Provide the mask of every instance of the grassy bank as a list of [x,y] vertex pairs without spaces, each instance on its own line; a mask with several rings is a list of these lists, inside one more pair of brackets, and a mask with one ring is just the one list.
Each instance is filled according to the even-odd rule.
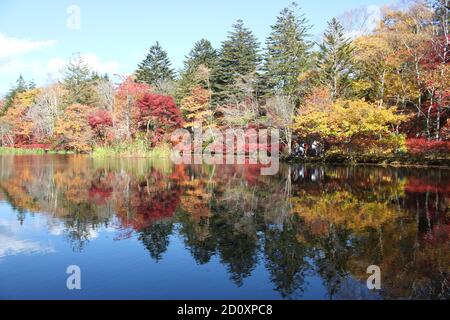
[[4,147],[0,147],[0,155],[32,155],[36,154],[35,155],[45,154],[45,150],[43,149],[24,149],[20,148]]
[[125,143],[118,145],[114,146],[102,147],[95,147],[92,153],[93,157],[98,158],[125,157],[149,158],[153,158],[166,159],[170,158],[171,150],[168,145],[162,145],[152,149],[149,149],[146,142],[142,141],[138,141],[131,143]]
[[55,154],[72,154],[74,153],[70,151],[52,150],[45,150],[41,148],[36,148],[30,149],[24,148],[2,147],[0,147],[0,155],[34,155]]

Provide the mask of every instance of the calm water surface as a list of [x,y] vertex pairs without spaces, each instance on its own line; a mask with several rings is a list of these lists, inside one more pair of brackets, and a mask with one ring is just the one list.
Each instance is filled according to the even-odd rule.
[[[135,298],[140,299],[350,299],[449,299],[450,295],[450,170],[364,167],[284,166],[276,177],[259,176],[259,166],[173,166],[168,163],[140,159],[104,160],[81,156],[48,156],[0,156],[0,298],[73,299]],[[77,264],[81,268],[82,290],[69,291],[66,287],[66,267]],[[382,291],[374,292],[368,291],[366,268],[377,264],[382,270]]]

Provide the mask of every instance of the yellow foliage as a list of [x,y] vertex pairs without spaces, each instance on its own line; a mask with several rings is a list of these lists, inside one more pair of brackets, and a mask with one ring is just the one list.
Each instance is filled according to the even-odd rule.
[[308,225],[312,227],[316,232],[326,232],[330,225],[335,225],[354,232],[362,232],[369,228],[378,228],[398,218],[401,212],[387,202],[377,201],[370,202],[361,200],[351,193],[347,191],[338,191],[333,193],[322,193],[316,196],[306,194],[302,194],[298,197],[291,198],[294,212],[302,217]]
[[61,118],[57,120],[55,127],[55,134],[58,140],[58,144],[66,150],[73,150],[79,152],[85,152],[90,151],[92,147],[91,144],[93,136],[92,130],[87,121],[87,116],[91,110],[91,107],[78,104],[73,104],[66,109],[65,112]]
[[23,92],[19,93],[18,92],[14,98],[13,103],[6,113],[2,118],[3,122],[11,128],[11,134],[13,141],[20,143],[29,143],[32,135],[32,131],[33,125],[31,121],[27,116],[28,111],[38,95],[40,94],[40,89],[33,89]]
[[[395,108],[388,108],[376,106],[362,100],[337,100],[337,102],[318,108],[314,105],[310,104],[301,107],[299,113],[294,122],[294,129],[300,137],[307,139],[317,139],[324,140],[332,144],[363,145],[373,142],[379,142],[379,143],[396,141],[401,142],[401,140],[396,140],[392,137],[393,133],[392,126],[395,126],[408,119],[405,115],[400,115]],[[393,148],[402,148],[401,144]]]
[[184,125],[185,128],[190,128],[204,126],[208,125],[212,112],[209,108],[211,97],[211,91],[199,87],[192,89],[191,95],[185,98],[181,102],[181,110],[183,114],[186,121]]

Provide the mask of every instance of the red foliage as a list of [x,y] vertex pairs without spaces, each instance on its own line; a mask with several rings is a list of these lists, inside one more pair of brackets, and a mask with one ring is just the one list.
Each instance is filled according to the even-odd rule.
[[441,37],[436,37],[432,40],[428,41],[426,48],[428,49],[425,55],[421,61],[422,67],[427,70],[432,70],[436,68],[440,64],[444,62],[441,54],[446,50],[447,43],[450,39],[450,35],[446,40],[446,36],[439,36]]
[[142,131],[149,133],[152,133],[151,140],[154,145],[162,141],[165,134],[183,126],[183,121],[181,113],[172,97],[155,94],[146,93],[138,103],[139,110],[138,121],[138,128]]
[[247,155],[256,153],[261,152],[265,152],[269,154],[269,155],[277,150],[280,151],[280,144],[275,141],[273,144],[268,130],[266,136],[267,140],[265,144],[261,142],[258,129],[256,126],[252,126],[244,131],[244,141],[243,150],[238,150],[238,138],[235,134],[234,140],[232,145],[234,149],[231,149],[231,141],[224,141],[229,138],[227,136],[223,136],[223,141],[218,143],[213,143],[208,147],[212,153],[216,152],[220,152],[225,155],[230,154],[241,154],[242,152]]
[[98,205],[103,205],[107,203],[113,192],[113,188],[111,187],[101,187],[93,186],[89,189],[88,193],[89,201],[93,202]]
[[113,126],[113,121],[111,116],[109,112],[105,110],[98,110],[88,116],[88,122],[92,129],[95,134],[96,138],[102,142],[102,143],[108,140],[111,141],[109,138],[110,132],[107,130]]
[[148,84],[142,83],[138,83],[134,81],[133,77],[128,77],[124,79],[124,81],[118,86],[117,91],[117,97],[120,99],[126,99],[129,97],[133,97],[133,98],[137,97],[139,100],[146,93],[150,92],[153,89]]
[[432,183],[429,180],[417,178],[408,178],[408,182],[405,186],[405,192],[410,193],[418,193],[423,194],[428,192],[435,193],[439,193],[445,195],[445,196],[450,195],[450,185],[445,182],[439,181]]
[[[145,188],[134,193],[130,203],[133,214],[129,216],[128,211],[120,211],[117,213],[119,218],[122,230],[127,230],[132,229],[139,232],[147,228],[156,222],[159,221],[172,218],[180,202],[181,189],[159,191],[159,192],[149,195]],[[132,234],[129,231],[124,233],[130,235]],[[126,235],[123,235],[119,238],[126,238]]]
[[450,118],[449,118],[446,123],[442,129],[442,130],[441,134],[443,139],[448,140],[450,140]]
[[426,233],[423,237],[424,242],[429,245],[438,245],[446,243],[450,240],[450,225],[446,224],[445,223],[438,224],[433,226],[429,233]]
[[95,130],[97,128],[101,126],[112,126],[112,118],[109,112],[105,110],[98,110],[88,116],[88,122],[91,127]]
[[406,142],[407,147],[409,152],[416,155],[420,155],[437,154],[450,154],[450,141],[430,141],[426,139],[420,138],[422,139],[408,139]]

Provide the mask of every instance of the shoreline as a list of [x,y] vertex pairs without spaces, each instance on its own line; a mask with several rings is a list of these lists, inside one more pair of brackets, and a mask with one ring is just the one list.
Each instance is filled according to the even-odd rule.
[[[390,156],[362,155],[356,155],[350,156],[342,154],[332,155],[322,157],[307,157],[303,158],[282,156],[279,163],[297,165],[301,164],[306,165],[322,164],[323,165],[332,165],[336,166],[341,165],[352,166],[357,165],[390,167],[399,168],[405,167],[416,168],[431,168],[450,169],[450,158],[439,158],[437,157],[429,158],[411,155],[388,157]],[[154,158],[163,159],[168,159],[167,150],[156,148],[143,153],[116,152],[112,151],[105,153],[96,154],[95,150],[88,153],[77,153],[72,151],[56,150],[34,149],[29,149],[5,147],[0,147],[0,155],[66,155],[81,154],[97,158],[123,158],[150,159]]]
[[291,162],[282,161],[281,163],[285,164],[294,165],[318,165],[341,166],[367,166],[382,167],[405,168],[412,168],[427,169],[427,168],[434,169],[446,169],[450,170],[450,165],[436,165],[420,164],[416,164],[396,163],[398,164],[390,163],[371,163],[357,162],[359,163],[351,162],[338,163],[336,162],[295,162],[289,161]]

